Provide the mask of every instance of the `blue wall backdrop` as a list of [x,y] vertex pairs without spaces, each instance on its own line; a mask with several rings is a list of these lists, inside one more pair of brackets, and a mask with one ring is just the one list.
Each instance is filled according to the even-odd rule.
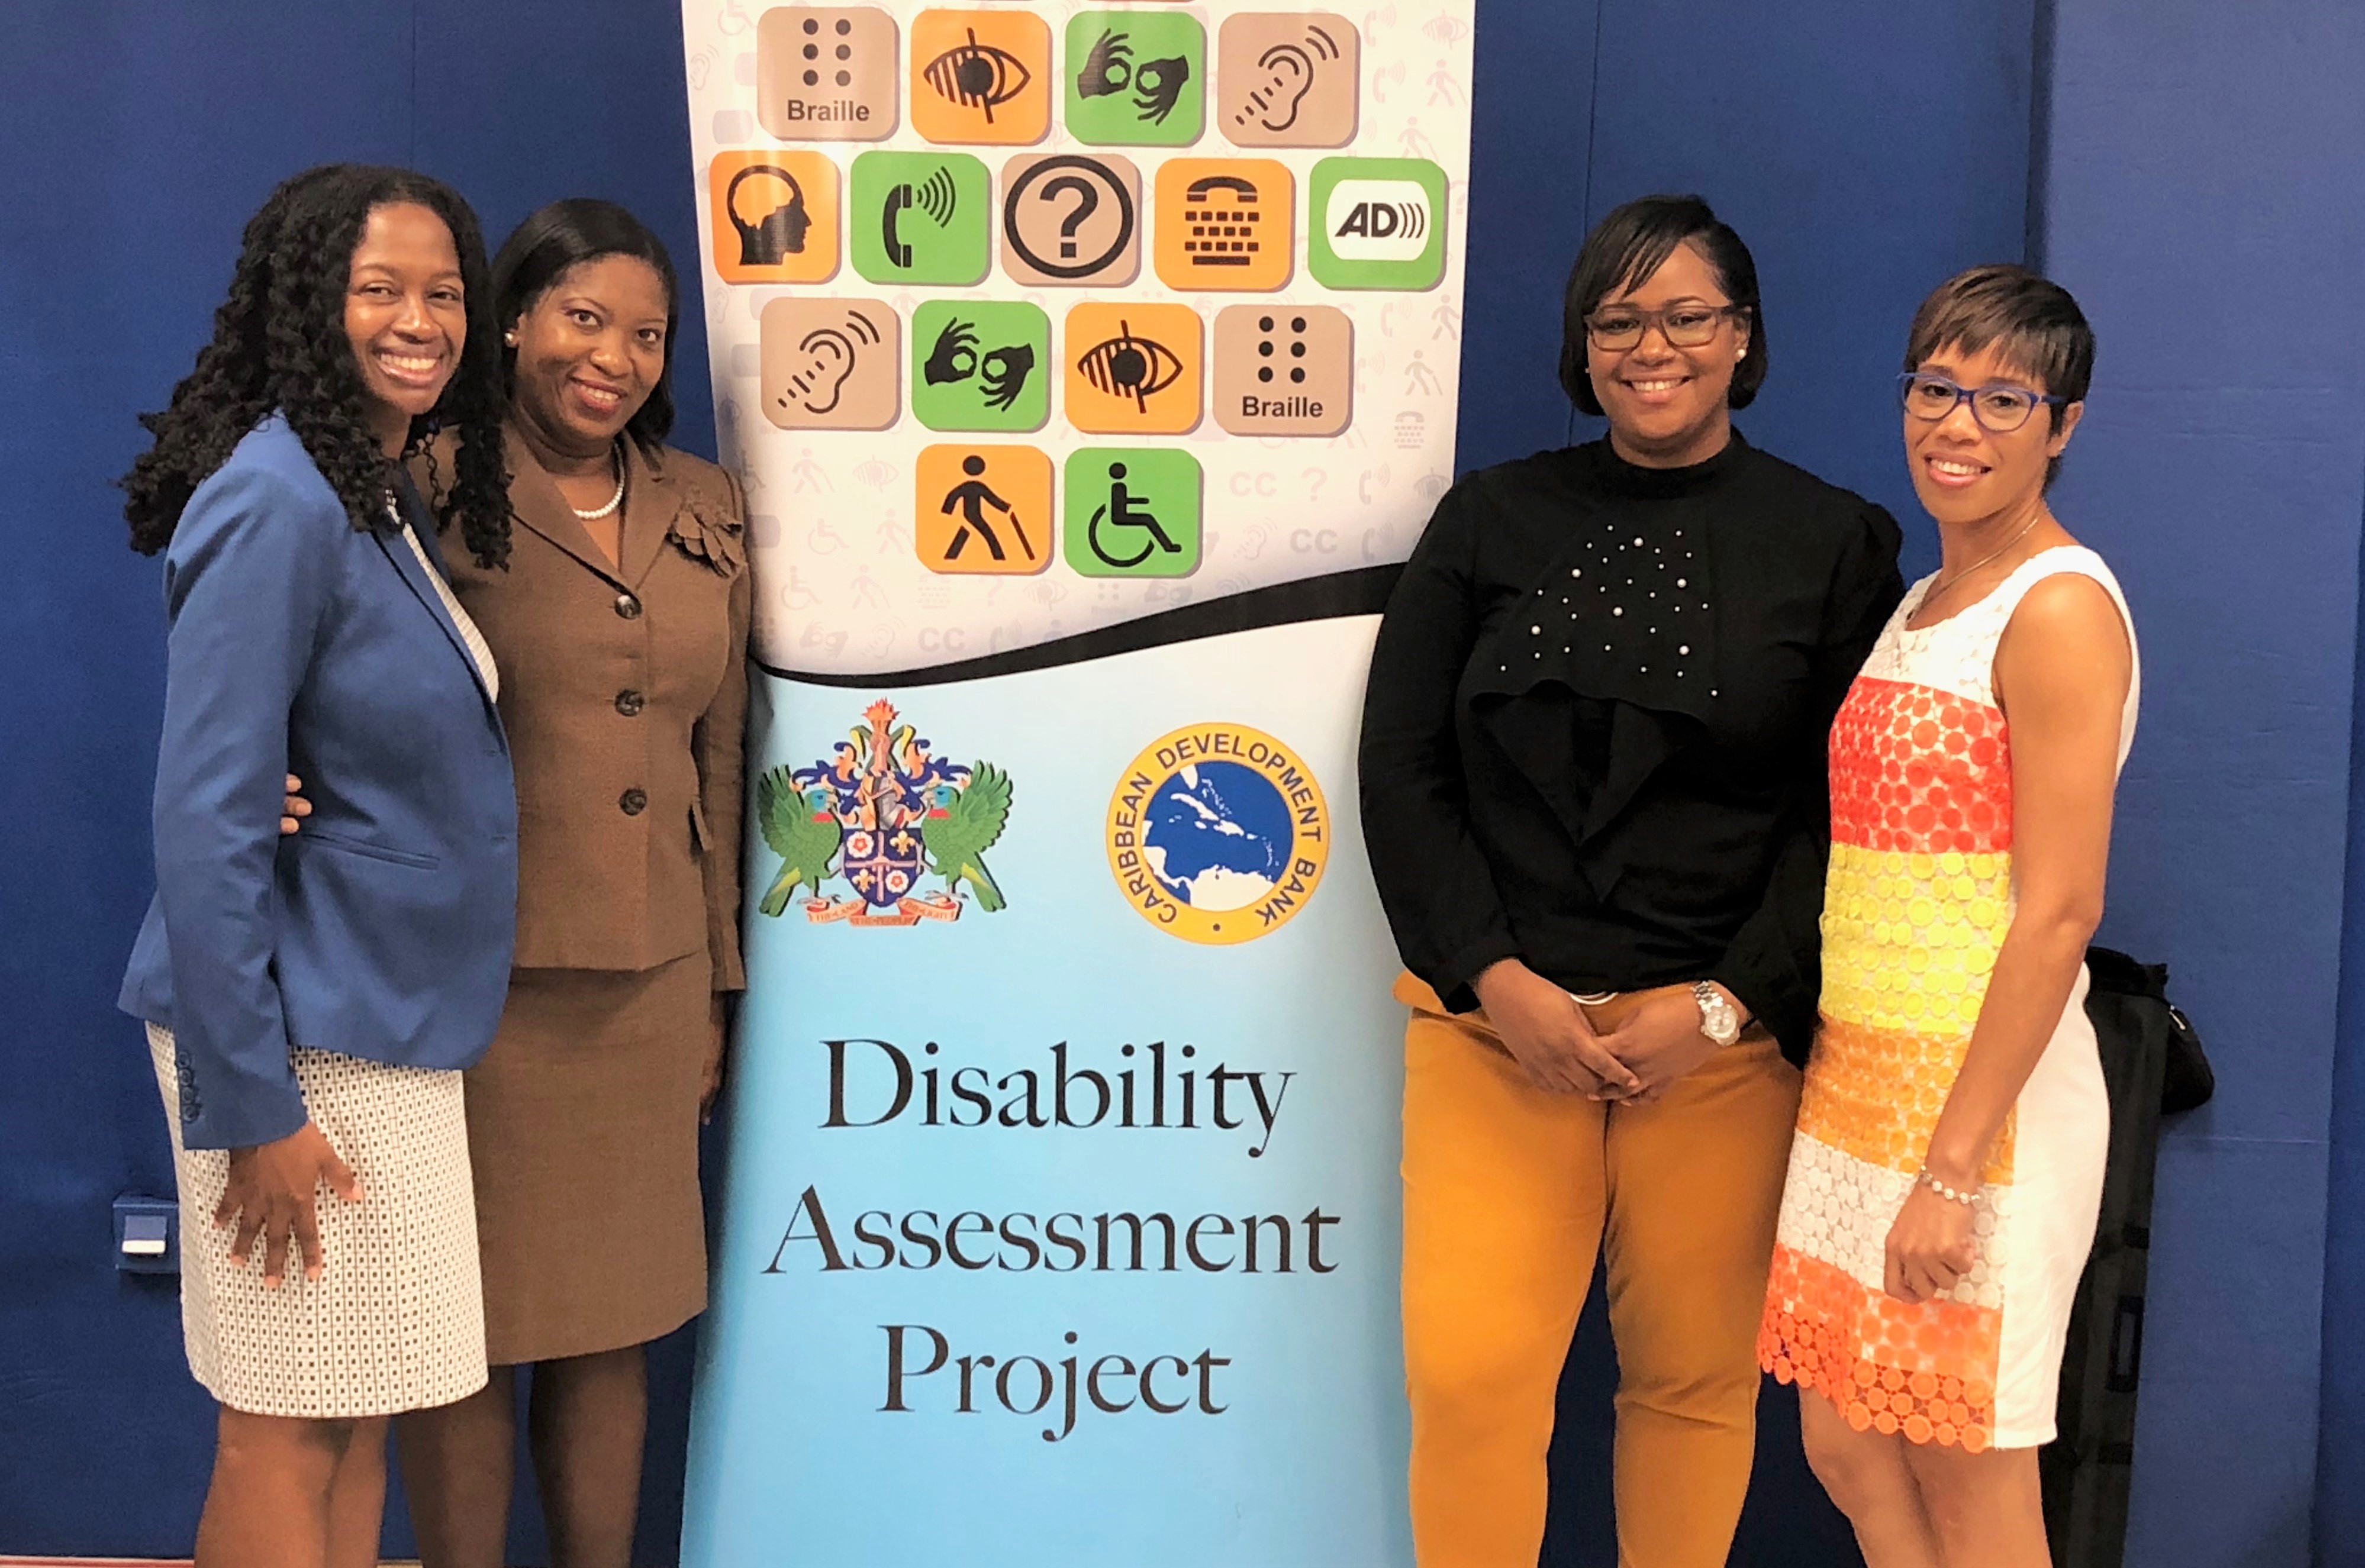
[[[1627,196],[1670,186],[1707,193],[1756,248],[1767,298],[1773,380],[1743,423],[1756,442],[1889,503],[1914,537],[1910,569],[1935,558],[1900,465],[1887,387],[1907,314],[1927,286],[1963,264],[2039,251],[2092,315],[2104,344],[2092,408],[2058,495],[2062,514],[2119,566],[2145,637],[2147,711],[2124,799],[2109,937],[2170,963],[2220,1065],[2221,1099],[2169,1137],[2156,1240],[2133,1563],[2200,1567],[2307,1562],[2312,1517],[2323,1563],[2365,1562],[2365,989],[2336,1014],[2346,935],[2365,975],[2365,857],[2345,877],[2359,646],[2359,532],[2365,516],[2365,12],[2334,0],[2057,0],[1913,7],[1864,0],[1770,8],[1733,0],[1485,0],[1480,11],[1462,459],[1468,466],[1559,442],[1570,427],[1552,375],[1562,279],[1587,222]],[[107,1205],[116,1193],[168,1189],[164,1136],[136,1032],[110,1000],[148,885],[147,801],[162,675],[155,567],[124,549],[112,479],[205,332],[246,214],[285,172],[334,156],[415,163],[462,186],[495,238],[542,200],[590,192],[622,198],[656,225],[687,267],[696,257],[676,0],[220,1],[205,6],[17,0],[0,93],[0,519],[23,564],[0,634],[8,767],[0,770],[0,1551],[185,1552],[210,1451],[207,1408],[182,1365],[173,1293],[108,1269]],[[1567,1382],[1553,1561],[1604,1562],[1607,1352],[1597,1322]],[[1736,1562],[1844,1562],[1844,1536],[1799,1469],[1779,1400]],[[645,1561],[668,1562],[677,1529],[686,1356],[663,1350],[643,1531]],[[687,386],[705,386],[701,310],[690,306],[678,361]],[[711,454],[710,410],[691,397],[678,440]],[[1419,8],[1394,0],[1358,23],[1418,28]],[[514,1560],[546,1560],[529,1510]]]

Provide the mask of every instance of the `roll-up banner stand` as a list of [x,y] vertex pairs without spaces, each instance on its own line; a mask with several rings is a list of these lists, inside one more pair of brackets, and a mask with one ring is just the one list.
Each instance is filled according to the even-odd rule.
[[1361,689],[1384,594],[1453,470],[1474,0],[1415,0],[1343,13],[1258,4],[744,6],[686,0],[685,38],[718,432],[746,492],[757,600],[745,935],[751,982],[735,1038],[726,1174],[693,1417],[684,1562],[697,1568],[760,1564],[1293,1568],[1409,1564],[1398,1296],[1401,1009],[1387,994],[1396,965],[1360,843],[1353,767]]

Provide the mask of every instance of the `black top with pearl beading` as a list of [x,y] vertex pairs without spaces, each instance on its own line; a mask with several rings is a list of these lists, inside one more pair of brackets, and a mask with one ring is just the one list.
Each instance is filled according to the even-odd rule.
[[1897,526],[1883,510],[1751,447],[1736,433],[1723,453],[1692,467],[1650,470],[1623,462],[1602,442],[1545,453],[1467,476],[1440,502],[1392,599],[1374,654],[1362,752],[1362,813],[1375,876],[1407,965],[1457,1009],[1475,1005],[1467,983],[1488,964],[1512,955],[1573,991],[1626,990],[1705,978],[1726,983],[1798,1058],[1810,1036],[1818,978],[1818,924],[1828,833],[1823,748],[1833,713],[1900,593]]

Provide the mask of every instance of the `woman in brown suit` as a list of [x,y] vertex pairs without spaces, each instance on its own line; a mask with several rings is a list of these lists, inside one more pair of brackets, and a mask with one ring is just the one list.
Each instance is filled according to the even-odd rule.
[[645,1417],[644,1346],[703,1310],[706,1270],[696,1148],[701,1114],[720,1080],[726,994],[744,987],[737,933],[745,668],[751,603],[740,489],[719,467],[662,445],[672,421],[669,369],[678,288],[666,249],[630,212],[606,201],[566,200],[538,210],[502,246],[491,277],[510,372],[507,452],[515,528],[506,569],[484,569],[454,551],[454,586],[504,670],[499,709],[514,756],[520,807],[518,946],[499,1037],[465,1083],[483,1269],[489,1385],[478,1395],[402,1420],[402,1464],[423,1560],[432,1568],[499,1568],[514,1453],[515,1370],[532,1364],[529,1432],[555,1562],[565,1568],[625,1568],[632,1544]]

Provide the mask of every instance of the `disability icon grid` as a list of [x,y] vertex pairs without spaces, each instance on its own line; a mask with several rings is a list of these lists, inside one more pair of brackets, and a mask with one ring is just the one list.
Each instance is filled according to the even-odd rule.
[[1020,644],[1199,598],[1403,557],[1449,476],[1459,336],[1460,168],[1466,167],[1469,0],[1417,7],[1348,14],[1211,4],[1063,7],[790,5],[688,17],[721,433],[749,479],[753,544],[789,552],[757,610],[764,656],[788,667],[888,667]]

